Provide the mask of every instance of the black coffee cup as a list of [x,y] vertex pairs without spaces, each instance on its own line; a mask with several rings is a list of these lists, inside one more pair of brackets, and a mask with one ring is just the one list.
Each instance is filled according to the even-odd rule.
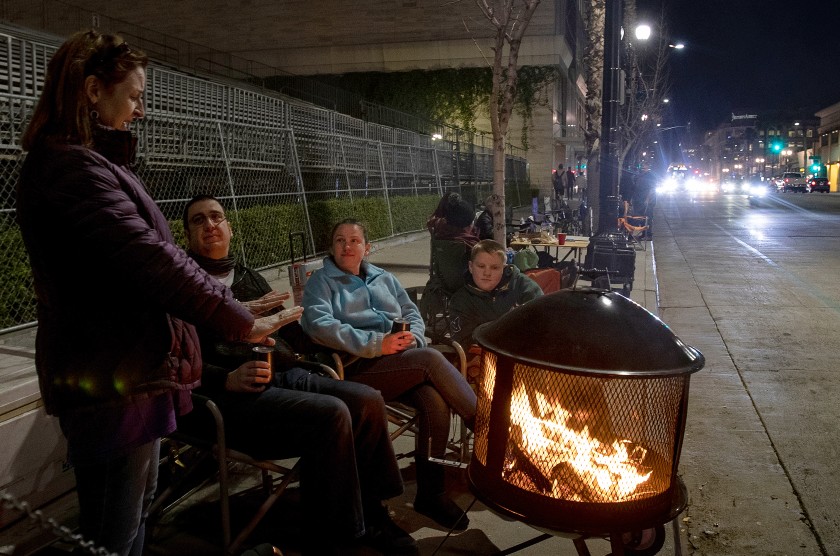
[[410,331],[410,323],[406,319],[397,317],[399,318],[394,319],[391,333],[398,333],[403,332]]
[[[273,371],[273,359],[274,347],[270,346],[259,345],[252,347],[253,360],[261,361],[265,361],[269,364],[269,368]],[[258,383],[254,383],[253,386],[258,387],[264,387],[268,384]]]

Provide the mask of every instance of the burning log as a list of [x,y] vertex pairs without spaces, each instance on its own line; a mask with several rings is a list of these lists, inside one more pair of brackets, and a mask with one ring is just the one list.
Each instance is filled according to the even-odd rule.
[[535,491],[576,501],[593,502],[620,501],[633,496],[635,489],[650,478],[653,470],[641,464],[648,450],[628,440],[602,441],[590,434],[588,422],[604,422],[599,417],[607,405],[602,403],[602,412],[595,411],[593,405],[583,404],[585,410],[571,413],[557,403],[551,402],[539,389],[530,394],[523,384],[518,384],[511,398],[511,418],[510,443],[506,465],[507,472],[520,471],[529,479]]

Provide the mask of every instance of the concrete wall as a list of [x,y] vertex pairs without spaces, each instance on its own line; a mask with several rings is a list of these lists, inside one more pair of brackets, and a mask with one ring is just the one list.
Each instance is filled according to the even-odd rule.
[[[334,74],[365,71],[391,72],[459,67],[486,67],[492,63],[491,39],[494,30],[472,0],[445,2],[438,0],[320,0],[316,3],[302,0],[254,0],[239,2],[223,2],[216,0],[181,0],[174,2],[115,3],[110,0],[74,0],[73,4],[97,14],[103,30],[120,31],[120,25],[107,18],[114,18],[221,51],[227,52],[299,75]],[[564,137],[558,123],[575,124],[582,94],[579,77],[571,74],[571,80],[550,95],[550,107],[536,109],[530,134],[528,159],[534,186],[550,191],[550,171],[562,162],[567,165],[573,162],[576,147],[566,145],[580,140]],[[566,0],[543,0],[530,22],[520,53],[519,65],[553,65],[558,67],[568,77],[575,58],[564,35],[564,9]],[[36,28],[52,0],[6,0],[5,8],[11,20],[20,21],[28,17]],[[508,137],[510,143],[521,147],[521,121],[514,116]],[[476,128],[490,132],[490,125],[485,115]],[[203,55],[200,48],[195,49],[191,57]]]
[[[493,57],[485,40],[493,35],[493,29],[472,0],[445,2],[438,0],[321,0],[316,2],[301,0],[254,0],[239,2],[226,2],[207,0],[150,1],[133,3],[115,2],[111,0],[74,0],[73,4],[101,15],[104,27],[107,17],[119,19],[192,42],[235,54],[300,74],[371,70],[375,65],[388,72],[417,67],[432,67],[409,63],[413,60],[453,60],[446,67],[483,64]],[[529,25],[527,43],[537,43],[536,49],[557,59],[557,46],[553,41],[558,29],[558,12],[563,0],[543,0]],[[26,13],[35,21],[42,19],[44,7],[36,0],[6,0],[6,10],[14,20]],[[525,44],[525,57],[532,47]],[[81,28],[90,24],[86,21],[81,21]]]

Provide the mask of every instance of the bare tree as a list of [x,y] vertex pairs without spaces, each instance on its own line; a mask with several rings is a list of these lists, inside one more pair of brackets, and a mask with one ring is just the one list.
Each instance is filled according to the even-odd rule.
[[[636,151],[646,143],[656,131],[658,125],[662,120],[664,101],[668,94],[670,86],[667,63],[670,50],[664,12],[661,16],[654,44],[648,45],[639,45],[628,41],[625,50],[626,91],[624,104],[618,115],[618,132],[620,137],[619,166],[623,168],[628,155],[633,160],[637,155]],[[625,21],[632,29],[635,14],[628,11],[625,15]]]
[[518,57],[522,40],[531,18],[541,0],[476,0],[476,4],[494,28],[492,88],[489,106],[489,112],[493,137],[494,183],[493,190],[500,200],[492,214],[494,225],[494,239],[504,245],[506,241],[505,234],[505,148],[510,120],[516,99],[518,76]]
[[[587,88],[585,103],[585,121],[584,134],[587,163],[587,203],[596,215],[598,210],[600,171],[598,162],[600,150],[600,137],[603,103],[604,36],[606,5],[605,0],[591,0],[584,3],[584,17],[585,37],[583,64],[585,71],[584,75]],[[591,228],[592,222],[587,223]]]

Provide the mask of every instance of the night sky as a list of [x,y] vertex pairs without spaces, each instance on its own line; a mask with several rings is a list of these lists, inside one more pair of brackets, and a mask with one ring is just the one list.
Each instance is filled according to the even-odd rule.
[[731,114],[754,113],[767,110],[801,110],[806,116],[840,101],[840,0],[813,0],[800,2],[796,0],[637,0],[639,14],[648,13],[652,22],[656,21],[663,1],[672,39],[686,43],[686,48],[671,55],[672,101],[669,107],[672,125],[683,125],[689,121],[693,132],[701,132],[729,119]]

